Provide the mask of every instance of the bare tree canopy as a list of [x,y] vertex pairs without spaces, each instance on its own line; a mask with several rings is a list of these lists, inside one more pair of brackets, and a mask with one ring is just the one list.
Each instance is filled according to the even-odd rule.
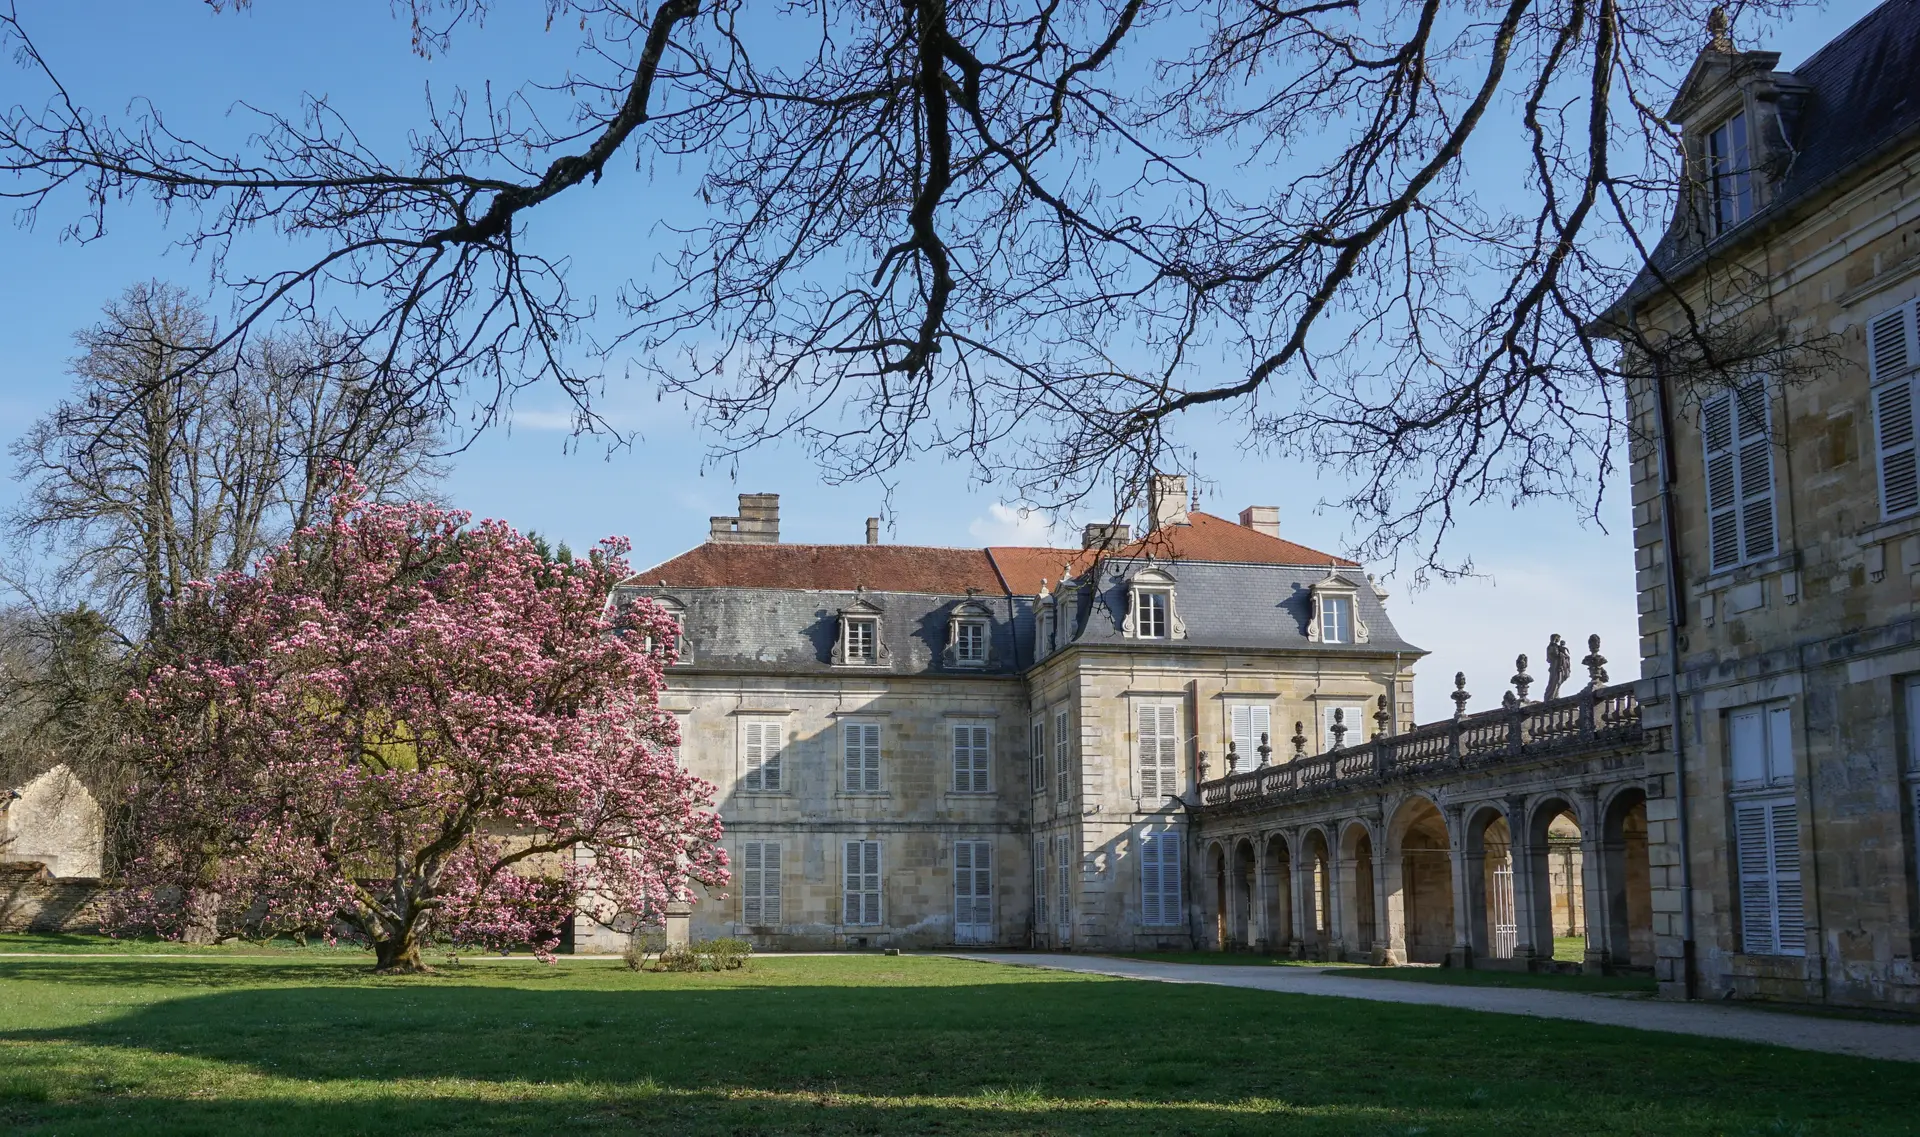
[[[324,98],[258,115],[250,144],[225,153],[139,105],[120,118],[89,110],[12,15],[3,28],[46,95],[0,118],[0,188],[32,216],[55,211],[76,237],[94,238],[128,199],[150,195],[240,292],[241,319],[206,350],[227,351],[263,321],[306,317],[344,291],[359,301],[348,336],[397,391],[440,411],[472,398],[493,409],[523,383],[560,384],[592,425],[594,380],[625,365],[695,399],[725,452],[776,437],[806,438],[832,478],[873,475],[927,448],[961,454],[1046,506],[1174,464],[1166,432],[1181,412],[1214,407],[1248,423],[1248,442],[1346,469],[1371,555],[1417,537],[1429,562],[1461,501],[1555,495],[1591,504],[1622,435],[1623,395],[1592,321],[1643,265],[1683,176],[1665,104],[1706,38],[1704,6],[1672,0],[1005,0],[750,4],[742,0],[545,0],[506,8],[483,0],[405,0],[417,50],[444,53],[467,22],[537,14],[554,34],[578,35],[578,65],[501,97],[441,96],[424,108],[403,152],[376,152]],[[685,162],[698,172],[699,221],[649,248],[648,201],[635,201],[633,283],[603,306],[568,291],[562,252],[529,245],[528,220],[586,196],[616,162],[646,171]],[[278,272],[251,275],[226,258],[239,238],[262,229],[307,241]],[[1779,16],[1795,3],[1736,5],[1736,18]]]
[[13,536],[50,562],[52,587],[32,598],[49,613],[61,612],[65,598],[82,593],[131,645],[143,643],[164,626],[167,610],[189,583],[243,568],[294,530],[305,527],[338,483],[335,463],[352,464],[367,484],[389,494],[416,492],[434,477],[435,431],[419,406],[387,401],[369,366],[333,330],[311,327],[222,348],[218,328],[186,293],[173,286],[143,283],[105,307],[102,322],[76,335],[75,391],[11,445],[23,497],[5,523]]

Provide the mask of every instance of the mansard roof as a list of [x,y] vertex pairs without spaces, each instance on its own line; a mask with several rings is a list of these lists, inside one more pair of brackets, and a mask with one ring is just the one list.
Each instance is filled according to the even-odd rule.
[[1202,562],[1261,565],[1361,567],[1356,563],[1202,512],[1188,512],[1188,524],[1164,526],[1118,548],[1104,551],[1023,547],[993,547],[988,550],[1012,594],[1036,595],[1043,580],[1055,588],[1064,576],[1079,576],[1097,559],[1134,560],[1149,559],[1166,562]]

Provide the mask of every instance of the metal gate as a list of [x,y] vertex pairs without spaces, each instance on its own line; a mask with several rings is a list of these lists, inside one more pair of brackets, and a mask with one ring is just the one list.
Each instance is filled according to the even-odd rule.
[[1492,928],[1492,953],[1495,958],[1512,958],[1516,947],[1517,927],[1515,908],[1513,866],[1509,858],[1493,868],[1491,893],[1489,903]]

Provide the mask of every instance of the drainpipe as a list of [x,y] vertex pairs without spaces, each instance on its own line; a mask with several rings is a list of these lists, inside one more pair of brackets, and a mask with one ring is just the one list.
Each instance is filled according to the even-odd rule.
[[[1657,453],[1668,595],[1666,607],[1671,721],[1669,733],[1674,770],[1680,864],[1683,984],[1687,1000],[1698,998],[1695,930],[1692,893],[1690,826],[1680,692],[1681,671],[1678,638],[1683,619],[1680,571],[1672,492],[1673,478],[1672,435],[1664,374],[1658,353],[1650,351],[1659,442]],[[1638,311],[1629,313],[1629,326],[1633,325]]]

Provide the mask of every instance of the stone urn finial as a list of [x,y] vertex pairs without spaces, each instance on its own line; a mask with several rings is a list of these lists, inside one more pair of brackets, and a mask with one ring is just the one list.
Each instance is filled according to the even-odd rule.
[[1304,731],[1304,722],[1296,719],[1295,730],[1291,740],[1293,745],[1295,759],[1305,757],[1307,740]]
[[1455,689],[1449,696],[1455,705],[1454,719],[1459,719],[1464,717],[1467,705],[1471,697],[1466,687],[1466,681],[1463,671],[1458,671],[1454,678]]
[[1715,6],[1710,11],[1707,17],[1706,25],[1709,37],[1707,49],[1724,54],[1733,54],[1737,50],[1730,36],[1730,18],[1725,8],[1720,6]]
[[1385,737],[1389,732],[1392,716],[1388,706],[1387,695],[1383,694],[1377,697],[1377,708],[1374,714],[1376,729],[1373,736],[1375,740]]
[[1272,748],[1269,741],[1269,732],[1262,732],[1260,736],[1260,742],[1257,748],[1259,756],[1259,766],[1263,768],[1269,765]]
[[1592,634],[1588,640],[1589,654],[1580,661],[1588,668],[1590,679],[1590,686],[1596,688],[1607,685],[1609,679],[1606,669],[1607,659],[1600,653],[1601,639],[1598,634]]
[[1349,729],[1344,721],[1344,708],[1335,707],[1330,732],[1333,736],[1333,751],[1339,751],[1343,745],[1344,737]]
[[1514,687],[1516,696],[1516,702],[1522,704],[1528,702],[1528,690],[1533,681],[1533,677],[1528,673],[1528,656],[1523,653],[1516,657],[1516,672],[1511,681]]

